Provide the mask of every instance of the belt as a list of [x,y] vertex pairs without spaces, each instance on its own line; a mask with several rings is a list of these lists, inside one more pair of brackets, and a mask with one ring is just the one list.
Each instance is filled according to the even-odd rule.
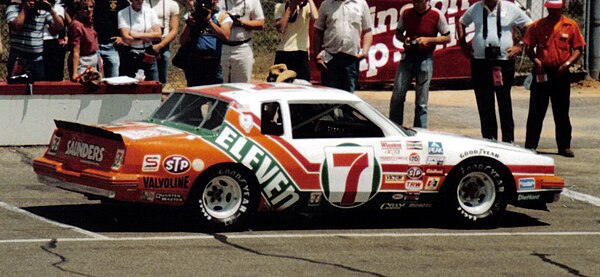
[[229,46],[238,46],[248,42],[252,39],[251,38],[241,41],[224,41],[223,44]]

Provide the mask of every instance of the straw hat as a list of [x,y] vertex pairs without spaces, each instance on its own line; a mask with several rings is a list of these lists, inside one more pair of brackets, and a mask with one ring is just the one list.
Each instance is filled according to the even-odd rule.
[[295,71],[287,69],[287,66],[284,64],[278,64],[271,66],[269,69],[269,74],[267,78],[267,82],[287,82],[292,83],[298,74]]

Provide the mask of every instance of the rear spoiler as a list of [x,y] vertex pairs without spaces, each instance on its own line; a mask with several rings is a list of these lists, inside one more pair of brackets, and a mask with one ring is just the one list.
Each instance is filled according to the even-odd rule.
[[71,122],[58,120],[54,120],[55,124],[57,128],[71,131],[76,132],[87,134],[102,138],[116,141],[123,142],[122,135],[114,133],[110,131],[97,127]]

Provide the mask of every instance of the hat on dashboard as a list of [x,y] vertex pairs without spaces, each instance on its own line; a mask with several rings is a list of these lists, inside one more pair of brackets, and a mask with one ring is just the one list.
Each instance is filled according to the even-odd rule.
[[563,0],[546,0],[544,5],[546,8],[553,9],[561,9],[563,6]]

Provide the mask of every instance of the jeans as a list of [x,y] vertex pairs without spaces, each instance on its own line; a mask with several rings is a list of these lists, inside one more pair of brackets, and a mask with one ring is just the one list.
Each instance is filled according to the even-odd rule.
[[355,90],[358,82],[359,60],[354,56],[342,53],[333,54],[333,58],[326,64],[327,69],[321,72],[322,84],[326,86],[341,89],[353,93]]
[[24,66],[23,70],[30,73],[30,77],[32,81],[42,81],[45,79],[45,75],[44,62],[42,53],[37,53],[35,54],[22,52],[11,48],[9,53],[9,57],[7,65],[7,76],[12,76],[13,68],[16,62],[18,57]]
[[[512,109],[511,88],[514,79],[515,65],[514,60],[494,60],[472,59],[471,64],[472,78],[480,120],[481,126],[481,131],[483,138],[497,140],[498,136],[498,127],[496,118],[495,103],[494,97],[497,99],[502,133],[502,141],[507,142],[514,142],[514,125]],[[499,86],[494,86],[493,79],[493,68],[497,66],[501,67],[503,85]]]
[[427,116],[428,108],[428,100],[429,88],[432,76],[433,66],[433,53],[407,53],[404,59],[399,63],[395,78],[394,87],[390,103],[390,119],[399,125],[403,125],[403,120],[404,106],[406,95],[413,77],[415,78],[415,100],[414,127],[428,128],[428,122]]
[[104,77],[115,77],[119,76],[120,57],[118,52],[115,48],[111,42],[107,44],[100,44],[98,53],[99,53],[103,63],[103,69],[102,67]]
[[170,48],[169,44],[161,49],[159,58],[158,56],[157,59],[157,66],[159,78],[159,80],[163,85],[167,83],[168,81],[168,71],[171,60],[171,55]]
[[552,104],[552,109],[555,125],[555,130],[556,142],[559,149],[563,149],[570,148],[572,132],[572,128],[569,115],[570,101],[570,77],[568,73],[563,76],[556,76],[557,68],[544,67],[544,71],[546,72],[548,81],[542,83],[538,83],[534,79],[532,83],[529,106],[529,111],[527,120],[525,148],[537,149],[542,129],[543,122],[546,114],[550,100]]

